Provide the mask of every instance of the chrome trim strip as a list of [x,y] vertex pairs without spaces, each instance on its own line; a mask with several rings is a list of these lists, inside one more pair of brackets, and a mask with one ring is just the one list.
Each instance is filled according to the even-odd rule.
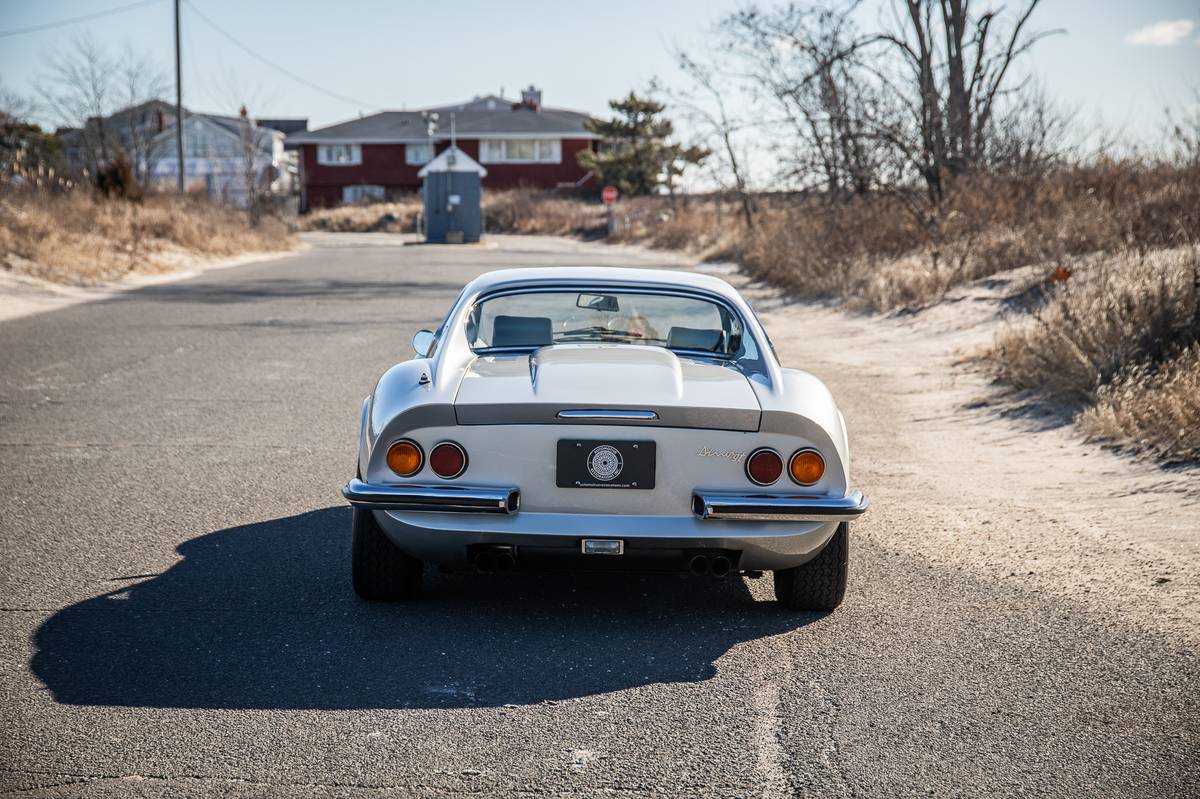
[[341,488],[343,495],[353,506],[377,510],[511,514],[519,511],[519,490],[515,488],[498,488],[451,486],[405,485],[387,485],[369,484],[354,478]]
[[697,492],[693,494],[692,508],[694,513],[702,519],[745,521],[814,521],[818,522],[847,521],[860,517],[869,507],[869,500],[857,489],[842,497],[825,497],[796,495],[740,494]]
[[579,420],[611,420],[634,421],[653,421],[659,418],[657,412],[646,410],[594,409],[567,409],[558,411],[556,417],[560,419]]

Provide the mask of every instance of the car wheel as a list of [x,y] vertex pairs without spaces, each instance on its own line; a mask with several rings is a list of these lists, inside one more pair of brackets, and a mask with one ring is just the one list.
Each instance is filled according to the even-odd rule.
[[352,512],[352,581],[355,592],[364,599],[374,601],[396,601],[416,598],[420,594],[423,568],[422,562],[403,553],[387,538],[371,511],[354,508]]
[[774,571],[774,589],[777,600],[784,606],[790,609],[807,611],[832,611],[840,605],[844,597],[848,573],[849,523],[843,522],[838,527],[834,535],[816,557],[800,566]]

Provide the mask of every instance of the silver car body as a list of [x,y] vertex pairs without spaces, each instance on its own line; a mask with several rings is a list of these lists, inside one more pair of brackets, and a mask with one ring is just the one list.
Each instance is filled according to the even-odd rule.
[[[468,565],[472,547],[502,544],[525,556],[540,553],[579,554],[574,563],[582,566],[607,556],[581,554],[583,539],[619,541],[622,555],[659,554],[670,569],[692,550],[723,550],[735,555],[735,568],[745,571],[787,568],[810,560],[832,536],[839,522],[855,518],[866,509],[866,499],[850,487],[848,442],[843,418],[825,385],[809,373],[780,367],[765,330],[744,298],[724,280],[700,274],[661,270],[571,267],[551,269],[512,269],[488,273],[466,285],[436,332],[432,355],[401,362],[384,373],[362,407],[357,477],[342,489],[351,504],[371,509],[391,542],[414,558],[448,567]],[[636,344],[563,344],[512,353],[475,354],[465,332],[468,313],[476,303],[502,293],[534,290],[629,291],[696,296],[723,304],[741,318],[748,357],[729,361]],[[658,449],[654,489],[563,488],[556,485],[556,447],[559,439],[654,440]],[[785,475],[773,486],[759,487],[748,479],[745,468],[746,455],[761,447],[775,448],[785,460],[796,450],[815,447],[827,462],[819,483],[801,488]],[[457,441],[468,454],[468,468],[456,479],[440,479],[427,465],[406,480],[389,470],[385,452],[399,439],[415,440],[427,454],[439,441]]]

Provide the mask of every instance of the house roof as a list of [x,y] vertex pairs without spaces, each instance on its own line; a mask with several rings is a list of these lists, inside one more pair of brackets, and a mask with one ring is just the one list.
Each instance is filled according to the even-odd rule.
[[[189,112],[185,111],[185,124],[207,124],[235,139],[240,140],[242,134],[241,117]],[[282,133],[275,129],[256,125],[255,130],[256,145],[261,148],[269,148],[273,138],[277,136],[282,137]],[[152,138],[153,146],[165,140],[175,137],[175,124],[170,124]]]
[[[459,110],[454,106],[434,110],[441,115],[434,138],[438,140],[450,139],[450,120],[447,115],[453,111],[457,137],[472,139],[516,137],[535,138],[599,138],[584,128],[584,123],[589,117],[585,113],[563,109],[543,108],[539,111],[524,107],[513,110],[511,102],[506,101],[495,110]],[[289,142],[305,144],[314,143],[414,143],[428,141],[427,124],[421,111],[385,111],[338,124],[289,136]]]
[[308,118],[268,118],[258,117],[255,122],[260,126],[277,130],[287,135],[299,133],[307,130],[308,124]]
[[445,149],[418,171],[418,177],[423,178],[429,173],[460,172],[475,173],[482,177],[487,176],[487,170],[477,162],[457,147]]

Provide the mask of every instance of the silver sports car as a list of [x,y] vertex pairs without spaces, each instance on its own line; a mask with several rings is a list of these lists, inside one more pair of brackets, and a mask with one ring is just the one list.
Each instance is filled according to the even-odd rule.
[[485,274],[466,285],[435,332],[419,331],[412,340],[418,356],[388,369],[362,405],[357,476],[341,489],[353,508],[352,575],[357,594],[372,601],[414,598],[420,591],[424,563],[489,572],[546,568],[642,570],[725,576],[773,571],[776,598],[791,609],[832,610],[843,600],[847,575],[849,523],[867,509],[867,499],[851,487],[845,423],[825,385],[808,373],[780,367],[768,336],[743,296],[715,277],[673,271],[577,268],[504,270]]

